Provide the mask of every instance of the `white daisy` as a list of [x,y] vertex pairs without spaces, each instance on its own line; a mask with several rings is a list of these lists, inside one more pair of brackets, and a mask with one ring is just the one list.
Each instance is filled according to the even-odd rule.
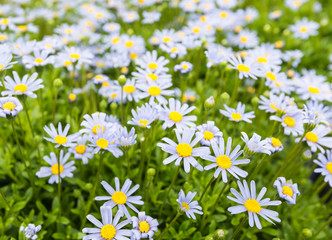
[[139,212],[138,215],[138,219],[135,215],[131,218],[133,226],[132,233],[132,240],[139,240],[142,238],[148,238],[152,240],[152,238],[154,235],[154,233],[158,231],[158,226],[159,224],[157,220],[145,215],[145,212]]
[[282,117],[275,116],[271,116],[270,119],[271,120],[279,121],[284,128],[284,132],[286,135],[290,135],[291,134],[295,137],[302,134],[304,130],[303,125],[303,116],[301,111],[296,110],[291,112],[290,111],[282,116]]
[[197,131],[202,134],[203,134],[203,138],[200,141],[201,144],[209,147],[212,142],[216,142],[216,144],[219,140],[223,135],[223,134],[219,129],[219,128],[215,126],[215,122],[213,121],[208,121],[207,124],[204,124],[197,126]]
[[234,55],[230,55],[227,59],[227,61],[231,64],[230,67],[230,68],[235,69],[238,71],[239,71],[239,78],[242,79],[243,77],[247,78],[249,77],[253,79],[257,79],[257,76],[260,76],[261,74],[258,69],[257,67],[247,60],[246,60],[243,62],[240,56],[236,57]]
[[245,112],[245,104],[243,104],[240,102],[239,102],[236,109],[230,108],[225,104],[224,103],[224,107],[227,109],[225,110],[227,111],[219,109],[220,113],[229,118],[229,120],[238,122],[240,121],[244,121],[249,123],[253,123],[252,122],[250,119],[255,117],[254,112],[255,111],[253,111],[246,113]]
[[198,214],[202,215],[204,213],[201,211],[202,209],[201,205],[200,207],[197,200],[193,201],[192,201],[196,194],[196,192],[188,192],[187,197],[185,194],[183,190],[181,189],[179,193],[177,201],[181,210],[186,213],[187,217],[189,218],[196,219],[195,213]]
[[239,181],[236,182],[240,188],[241,194],[233,188],[230,190],[236,198],[228,196],[229,199],[237,203],[242,204],[240,205],[227,208],[232,214],[236,214],[248,211],[249,219],[249,224],[252,228],[255,224],[258,229],[262,229],[262,226],[258,217],[258,215],[262,217],[268,221],[274,224],[271,219],[277,222],[282,222],[278,217],[278,213],[269,209],[261,208],[264,206],[271,206],[280,205],[282,201],[272,201],[268,198],[262,200],[263,197],[267,189],[264,187],[262,188],[257,197],[256,196],[256,186],[255,181],[252,180],[250,183],[250,191],[247,183],[244,179],[243,184]]
[[327,150],[325,156],[323,153],[319,153],[318,156],[318,161],[316,158],[314,161],[319,167],[314,170],[315,173],[321,173],[324,177],[325,175],[324,181],[329,183],[330,187],[332,187],[332,152],[331,150]]
[[107,182],[103,181],[101,183],[106,191],[112,196],[99,196],[95,197],[96,202],[97,201],[106,201],[103,206],[109,206],[112,208],[116,206],[118,207],[118,210],[123,212],[129,220],[131,216],[127,208],[128,207],[130,208],[137,213],[139,213],[139,212],[133,204],[139,205],[143,205],[145,203],[140,199],[143,197],[139,196],[130,196],[139,189],[139,184],[136,184],[131,190],[130,188],[132,181],[128,179],[127,178],[123,185],[121,189],[119,180],[116,176],[115,179],[115,183],[116,189],[114,190]]
[[292,184],[285,181],[287,180],[283,177],[278,177],[275,181],[273,185],[275,187],[276,187],[280,198],[284,199],[286,200],[288,204],[295,205],[296,203],[296,198],[299,194],[300,195],[297,184]]
[[81,159],[83,163],[83,164],[87,164],[89,159],[92,159],[94,155],[93,152],[93,148],[89,147],[86,143],[87,139],[87,135],[84,134],[84,135],[77,137],[76,142],[77,142],[75,146],[71,147],[68,151],[74,154],[74,158],[77,159]]
[[52,123],[50,124],[50,128],[45,125],[44,128],[45,132],[52,138],[44,137],[45,140],[54,143],[58,144],[55,146],[56,148],[60,146],[69,147],[75,146],[74,140],[75,142],[77,138],[79,134],[79,133],[72,134],[67,136],[70,126],[68,123],[62,131],[62,125],[60,121],[58,124],[58,132]]
[[245,156],[249,156],[254,154],[257,153],[264,153],[270,155],[271,153],[267,144],[267,140],[262,140],[261,142],[261,136],[255,133],[253,134],[252,138],[249,139],[248,135],[244,132],[241,132],[242,136],[244,136],[240,138],[246,143],[245,151],[244,149]]
[[22,105],[18,99],[14,97],[3,97],[1,98],[0,99],[0,117],[4,118],[16,116],[19,112],[23,110],[23,106]]

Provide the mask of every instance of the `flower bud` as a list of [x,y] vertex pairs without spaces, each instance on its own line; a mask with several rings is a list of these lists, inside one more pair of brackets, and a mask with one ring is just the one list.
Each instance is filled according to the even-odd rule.
[[217,229],[215,233],[215,236],[217,240],[221,240],[225,239],[225,233],[223,229]]
[[34,138],[34,140],[37,144],[38,143],[43,139],[38,135],[37,134]]
[[227,104],[230,98],[229,94],[226,92],[225,92],[221,94],[221,101],[226,104]]
[[283,32],[283,35],[286,36],[290,35],[290,30],[289,29],[285,29]]
[[88,190],[92,189],[93,185],[91,183],[87,183],[86,185],[85,183],[85,190],[90,191]]
[[120,75],[118,79],[118,83],[122,86],[124,86],[125,85],[127,80],[125,75]]
[[147,175],[151,177],[154,177],[156,173],[156,170],[153,168],[149,168],[147,171]]
[[215,105],[215,101],[213,97],[214,96],[210,96],[209,98],[205,100],[204,105],[205,109],[208,110],[214,107]]
[[205,240],[214,240],[213,236],[211,235],[209,235],[205,237]]
[[118,106],[118,104],[114,102],[113,103],[112,101],[111,106],[112,111],[116,110]]
[[302,231],[302,233],[305,238],[309,238],[312,237],[312,233],[311,229],[308,228],[304,228]]
[[55,78],[53,85],[54,83],[54,87],[59,88],[63,85],[63,83],[61,79],[57,78],[56,80]]
[[307,150],[304,152],[303,152],[302,156],[301,156],[303,160],[307,160],[306,161],[311,159],[312,158],[312,154],[310,150],[309,149]]
[[270,32],[271,30],[271,25],[267,24],[265,24],[263,28],[264,31],[266,32]]
[[259,99],[256,95],[255,97],[251,99],[251,103],[253,106],[257,106],[259,103]]
[[130,27],[127,31],[127,34],[130,35],[134,34],[134,30],[131,28]]
[[266,90],[263,92],[263,96],[268,97],[269,97],[270,93],[270,91]]
[[99,106],[102,112],[104,112],[107,107],[107,105],[108,105],[106,100],[102,100],[99,104]]

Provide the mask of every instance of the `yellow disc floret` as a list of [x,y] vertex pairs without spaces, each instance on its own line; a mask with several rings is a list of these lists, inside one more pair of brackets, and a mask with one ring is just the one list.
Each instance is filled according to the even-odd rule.
[[231,158],[225,155],[221,155],[216,158],[216,162],[220,168],[225,169],[227,169],[231,167],[232,165],[232,163]]
[[262,210],[261,206],[257,200],[253,199],[248,199],[244,204],[245,208],[249,211],[254,213],[258,213]]
[[292,117],[286,116],[288,117],[285,117],[283,121],[284,121],[285,124],[289,127],[294,127],[295,125],[295,121]]
[[84,145],[78,145],[75,147],[75,151],[79,154],[84,154],[86,150],[86,146]]
[[317,142],[319,138],[318,137],[315,133],[311,132],[307,132],[309,133],[306,133],[305,138],[308,140],[306,141],[310,141],[316,143]]
[[280,140],[276,138],[272,137],[271,142],[272,142],[272,146],[275,147],[281,147],[282,144]]
[[19,84],[15,86],[14,91],[17,92],[15,91],[20,91],[22,93],[26,91],[27,91],[28,87],[24,84]]
[[134,92],[136,89],[133,85],[127,85],[123,87],[123,89],[125,92],[130,94]]
[[175,111],[171,111],[173,112],[170,112],[169,116],[170,120],[174,121],[175,122],[180,122],[182,120],[182,116],[179,112]]
[[62,145],[66,143],[67,141],[67,137],[66,136],[62,136],[58,135],[53,139],[60,145]]
[[288,186],[284,186],[282,187],[283,191],[283,194],[287,195],[291,197],[293,196],[293,190]]
[[242,119],[242,115],[238,113],[232,113],[231,116],[232,119],[235,120],[241,120]]
[[144,119],[143,119],[139,120],[138,124],[139,123],[141,127],[145,127],[148,123],[148,121]]
[[157,69],[158,67],[157,63],[151,62],[153,63],[149,63],[148,65],[148,69],[149,68],[153,70]]
[[239,64],[237,67],[239,71],[244,72],[249,72],[250,70],[250,68],[249,67],[244,65],[245,64]]
[[176,148],[176,150],[179,155],[179,156],[184,157],[188,157],[192,155],[192,148],[189,144],[185,143],[179,143]]
[[147,233],[150,229],[150,225],[146,222],[148,221],[140,221],[139,224],[138,229],[139,227],[140,232],[145,233]]
[[189,210],[189,205],[187,203],[183,202],[181,204],[183,210],[184,208],[186,212],[187,211]]
[[125,204],[127,200],[127,196],[125,195],[126,194],[120,191],[115,191],[113,195],[112,194],[112,199],[116,204],[120,204],[121,205]]
[[16,106],[15,105],[13,102],[7,102],[3,104],[2,107],[3,109],[11,111],[15,109]]
[[210,140],[214,138],[214,136],[212,132],[208,131],[204,131],[203,135],[204,133],[204,139],[206,140]]
[[114,226],[109,224],[106,225],[101,228],[100,235],[103,239],[109,240],[113,239],[116,234],[116,230]]
[[332,173],[332,162],[328,162],[326,165],[326,169],[330,172],[331,175]]
[[102,149],[107,148],[109,143],[106,139],[102,138],[101,138],[96,141],[96,145]]
[[[59,174],[59,168],[58,164],[54,164],[51,168],[51,170],[52,174],[57,175]],[[60,174],[64,171],[64,167],[60,164]]]
[[105,128],[102,126],[98,124],[99,125],[95,125],[92,130],[92,131],[96,136],[99,131],[100,133],[102,129],[102,132],[105,132]]
[[156,86],[152,86],[150,87],[149,87],[148,91],[150,95],[155,96],[156,96],[160,95],[161,91],[162,90],[158,87]]

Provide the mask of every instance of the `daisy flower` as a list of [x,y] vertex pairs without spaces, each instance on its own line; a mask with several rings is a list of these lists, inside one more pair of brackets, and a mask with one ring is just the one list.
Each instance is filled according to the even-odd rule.
[[[318,148],[323,154],[325,151],[323,147],[325,147],[331,149],[332,147],[332,137],[325,137],[331,132],[331,128],[323,125],[319,125],[311,131],[307,132],[306,133],[304,138],[303,141],[306,141],[312,152],[316,152]],[[295,142],[299,142],[301,138],[297,138],[296,137]]]
[[142,98],[142,94],[141,91],[136,88],[136,82],[135,80],[127,79],[127,80],[124,86],[123,87],[124,99],[127,99],[129,101],[133,101],[137,102]]
[[97,227],[91,228],[83,228],[81,232],[89,234],[83,237],[83,240],[90,240],[88,239],[95,240],[95,239],[102,240],[129,240],[131,235],[131,230],[125,229],[121,229],[125,226],[131,223],[131,220],[129,219],[119,222],[119,221],[124,215],[122,211],[118,211],[113,219],[112,208],[107,206],[101,206],[100,209],[102,219],[102,223],[92,215],[87,215],[87,219]]
[[70,124],[67,124],[64,129],[62,129],[62,125],[60,121],[58,124],[58,130],[56,130],[56,129],[52,123],[50,125],[50,129],[49,127],[45,125],[44,128],[45,132],[52,138],[44,137],[45,141],[46,140],[53,143],[58,144],[55,146],[56,148],[60,146],[69,147],[75,146],[74,140],[75,142],[77,138],[79,133],[72,134],[67,136],[70,126]]
[[[60,180],[66,177],[73,177],[73,173],[72,172],[77,168],[74,166],[74,161],[71,161],[67,162],[71,154],[69,152],[64,155],[64,152],[61,148],[60,153],[61,154],[57,157],[55,153],[53,152],[50,153],[50,157],[48,156],[44,156],[43,159],[52,167],[41,167],[39,171],[35,174],[40,178],[51,176],[48,181],[49,184],[58,183],[58,176],[60,172]],[[58,165],[58,158],[59,156],[60,168]]]
[[267,144],[267,140],[262,140],[261,142],[261,136],[255,133],[253,134],[252,138],[249,139],[248,135],[244,132],[241,132],[242,136],[241,138],[246,144],[245,151],[244,149],[245,155],[252,155],[256,153],[264,153],[270,155],[271,153]]
[[27,227],[21,226],[20,228],[20,232],[24,232],[25,238],[28,239],[36,240],[38,238],[37,234],[41,229],[41,225],[36,226],[33,224],[28,224],[28,226]]
[[232,139],[230,136],[228,139],[226,147],[222,136],[219,140],[219,146],[217,142],[212,142],[211,145],[215,156],[209,155],[202,155],[203,159],[213,162],[213,163],[208,165],[204,167],[205,170],[209,170],[218,167],[214,174],[214,177],[217,178],[221,172],[224,184],[228,182],[227,171],[231,174],[236,178],[239,179],[238,175],[244,178],[249,174],[247,172],[237,167],[237,165],[243,164],[247,164],[251,161],[248,159],[236,160],[243,152],[243,150],[240,151],[240,145],[236,146],[233,151],[231,151]]
[[157,51],[153,50],[152,52],[146,52],[143,56],[136,60],[136,65],[137,65],[144,69],[148,69],[152,71],[153,72],[167,72],[168,70],[168,68],[164,66],[167,65],[169,62],[170,61],[163,56],[159,57],[157,55]]
[[0,99],[0,117],[4,118],[16,116],[19,112],[23,110],[23,106],[22,105],[18,99],[14,97],[3,97],[1,98]]
[[242,184],[239,180],[237,183],[240,189],[241,194],[233,188],[229,189],[235,197],[235,198],[228,196],[229,199],[237,203],[242,204],[237,206],[229,207],[228,210],[232,214],[236,214],[248,211],[249,219],[249,224],[252,228],[255,224],[258,229],[262,229],[262,226],[258,217],[258,215],[262,217],[268,221],[274,224],[271,219],[277,222],[282,222],[278,217],[278,212],[267,209],[261,207],[266,206],[271,206],[280,205],[282,201],[272,201],[268,198],[262,200],[263,197],[267,189],[264,187],[262,188],[257,197],[256,196],[256,186],[255,181],[252,180],[250,183],[250,191],[247,183],[244,179]]
[[23,56],[22,61],[25,66],[29,69],[35,66],[44,66],[48,64],[53,64],[54,60],[54,56],[49,56],[49,52],[45,50],[44,51],[40,51],[36,49],[34,51],[34,56],[28,55]]
[[239,71],[239,78],[242,79],[243,77],[247,78],[249,77],[253,79],[257,79],[257,76],[260,76],[260,74],[256,66],[251,63],[247,60],[245,60],[244,63],[240,57],[236,57],[233,55],[232,55],[228,57],[227,61],[231,64],[230,68],[235,69]]
[[172,83],[170,82],[163,82],[159,84],[154,83],[148,84],[138,84],[137,87],[144,92],[142,93],[141,97],[143,98],[150,97],[149,100],[149,104],[154,104],[156,99],[160,104],[164,104],[168,102],[164,96],[170,96],[174,95],[174,90],[168,90],[168,88],[172,86]]
[[192,71],[193,67],[193,65],[189,62],[183,61],[179,64],[174,66],[174,71],[179,71],[183,74],[187,73],[191,71]]
[[277,152],[279,152],[283,150],[283,145],[281,141],[277,138],[273,137],[269,138],[264,139],[267,141],[266,147],[267,146],[272,153]]
[[295,205],[296,203],[296,199],[297,195],[300,195],[297,184],[292,184],[285,181],[287,180],[283,177],[278,177],[276,181],[274,182],[273,186],[276,187],[280,198],[284,199],[286,200],[288,204]]
[[10,53],[1,53],[0,66],[0,72],[8,69],[12,68],[15,63],[17,63],[17,61],[11,62],[12,60],[12,54]]
[[131,219],[133,226],[132,232],[132,236],[133,240],[139,240],[142,238],[147,238],[151,239],[154,235],[154,233],[158,231],[158,226],[159,224],[157,220],[145,215],[145,212],[139,212],[138,214],[138,218],[134,215]]
[[100,151],[104,151],[106,150],[110,152],[117,158],[123,155],[123,153],[119,148],[118,149],[119,145],[116,141],[117,140],[116,135],[116,127],[112,127],[114,128],[108,130],[104,132],[103,133],[102,128],[98,128],[97,133],[96,135],[88,135],[88,140],[91,144],[89,145],[94,148],[93,153],[95,154],[99,152]]
[[211,146],[209,145],[213,142],[218,142],[219,140],[223,135],[223,134],[219,129],[219,128],[215,126],[215,122],[213,121],[208,121],[207,124],[204,124],[197,126],[197,131],[201,134],[203,134],[203,138],[200,140],[200,144],[207,146]]
[[304,18],[299,21],[298,21],[293,25],[290,26],[290,29],[293,33],[295,38],[307,39],[311,36],[314,36],[318,34],[319,24],[313,21],[309,21],[307,18]]
[[143,197],[139,196],[132,196],[132,194],[138,190],[140,184],[136,184],[131,190],[130,188],[132,184],[132,181],[128,179],[127,178],[123,185],[121,189],[119,180],[116,176],[115,178],[115,183],[116,189],[114,190],[107,182],[103,181],[101,183],[106,191],[112,196],[99,196],[95,197],[96,202],[97,201],[106,201],[103,206],[109,206],[112,208],[116,206],[117,206],[119,211],[121,211],[125,214],[128,219],[131,219],[131,216],[127,208],[128,207],[137,213],[139,213],[139,212],[133,204],[139,205],[143,205],[145,203],[140,199]]
[[224,105],[225,109],[226,107],[226,111],[221,109],[219,110],[221,114],[229,118],[229,120],[238,122],[240,121],[244,121],[249,123],[253,123],[252,122],[250,119],[255,117],[254,112],[255,111],[253,111],[246,113],[245,112],[245,104],[243,104],[240,102],[239,102],[236,109],[230,108],[225,104]]
[[195,213],[198,214],[202,215],[204,213],[201,211],[202,209],[201,205],[200,207],[197,200],[193,201],[192,201],[196,194],[196,192],[188,192],[187,197],[185,194],[183,190],[181,189],[179,193],[177,201],[181,210],[186,213],[187,217],[189,218],[196,219]]
[[98,131],[100,131],[104,133],[105,131],[107,132],[109,128],[113,125],[105,121],[107,116],[106,114],[107,113],[97,112],[90,115],[89,114],[85,114],[83,117],[84,121],[79,125],[85,127],[85,129],[81,129],[80,132],[83,133],[87,133],[90,135],[97,135]]
[[171,98],[168,103],[169,107],[167,107],[165,103],[163,106],[158,106],[159,118],[160,120],[164,121],[162,127],[164,130],[168,128],[172,127],[175,125],[177,129],[181,131],[183,129],[187,127],[194,127],[196,126],[193,122],[197,120],[197,116],[193,115],[187,116],[186,115],[194,110],[197,107],[191,106],[190,108],[188,104],[183,104],[182,107],[180,101],[173,98]]
[[120,127],[118,131],[116,133],[116,139],[117,144],[121,146],[123,149],[127,149],[131,147],[132,145],[136,144],[136,139],[137,135],[135,133],[135,128],[132,128],[128,134],[128,132],[126,127]]
[[83,134],[85,135],[77,137],[76,142],[76,146],[69,148],[69,152],[73,153],[75,159],[81,159],[84,165],[88,163],[88,160],[93,158],[94,154],[93,153],[93,148],[90,147],[86,145],[87,139],[87,135]]
[[318,156],[318,161],[316,158],[314,161],[319,167],[314,170],[315,173],[321,173],[324,177],[325,175],[324,181],[329,183],[330,187],[332,187],[332,152],[331,150],[327,150],[325,156],[323,153],[319,153]]
[[131,121],[128,121],[128,124],[138,126],[142,128],[149,128],[151,127],[151,123],[156,119],[157,119],[158,113],[157,109],[149,104],[147,102],[146,104],[136,108],[136,112],[134,109],[131,110],[133,117]]
[[294,138],[295,137],[302,134],[304,130],[303,125],[303,117],[302,112],[297,110],[298,111],[293,111],[285,114],[281,117],[275,116],[271,116],[270,119],[271,120],[279,121],[284,128],[284,134],[288,135],[293,134]]
[[41,79],[37,79],[38,74],[37,72],[33,73],[29,78],[29,74],[23,76],[22,81],[16,71],[12,71],[14,79],[13,80],[10,76],[6,76],[5,79],[4,83],[5,87],[7,90],[1,92],[2,96],[13,95],[22,95],[22,94],[36,99],[37,95],[33,92],[41,88],[44,88],[44,85],[40,84],[44,81]]
[[292,108],[296,108],[295,104],[294,103],[294,98],[289,97],[282,93],[279,95],[277,95],[272,92],[270,92],[269,99],[262,95],[261,94],[259,102],[261,104],[257,107],[261,110],[263,110],[270,113],[276,113],[276,112],[285,114],[288,111],[295,110]]
[[142,69],[138,67],[136,68],[137,72],[133,72],[132,74],[137,81],[137,84],[145,84],[150,83],[148,84],[165,83],[171,83],[172,81],[172,76],[163,72],[154,72],[148,69]]
[[210,151],[208,147],[199,147],[195,148],[194,146],[203,138],[203,134],[197,133],[193,141],[192,139],[195,133],[195,129],[186,128],[181,132],[177,129],[175,129],[176,136],[177,138],[178,144],[168,138],[161,139],[168,144],[162,143],[158,143],[157,146],[161,147],[163,151],[172,154],[172,155],[164,160],[162,164],[166,165],[176,160],[175,165],[178,167],[183,159],[185,172],[188,173],[190,172],[190,165],[191,165],[201,171],[203,171],[203,168],[197,161],[194,157],[200,157],[210,154]]

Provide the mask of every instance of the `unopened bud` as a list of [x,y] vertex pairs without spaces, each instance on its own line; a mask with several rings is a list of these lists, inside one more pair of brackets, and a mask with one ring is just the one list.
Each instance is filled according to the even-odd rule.
[[271,25],[267,24],[265,24],[263,28],[264,31],[266,32],[270,32],[271,28]]
[[211,235],[209,235],[205,237],[205,240],[214,240],[213,236]]
[[111,108],[112,110],[116,110],[118,106],[118,104],[114,102],[111,103]]
[[107,107],[107,105],[108,105],[106,100],[102,100],[99,104],[101,111],[104,112]]
[[302,231],[302,233],[305,238],[309,238],[312,237],[312,233],[311,229],[308,228],[304,228]]
[[221,94],[221,101],[225,104],[227,104],[230,98],[230,95],[226,92],[225,92]]
[[251,103],[253,106],[257,106],[259,103],[259,98],[256,96],[251,99]]
[[147,171],[147,175],[152,177],[155,176],[156,172],[157,171],[153,168],[149,168]]
[[120,75],[118,79],[119,84],[122,86],[124,86],[125,85],[127,80],[125,75]]
[[63,83],[61,79],[58,78],[54,80],[54,87],[59,88],[63,85]]
[[224,230],[220,229],[218,229],[217,231],[216,229],[215,235],[216,239],[221,240],[225,239],[225,234]]
[[213,97],[214,96],[210,96],[204,103],[204,106],[206,110],[208,110],[214,107],[215,105],[215,101]]

